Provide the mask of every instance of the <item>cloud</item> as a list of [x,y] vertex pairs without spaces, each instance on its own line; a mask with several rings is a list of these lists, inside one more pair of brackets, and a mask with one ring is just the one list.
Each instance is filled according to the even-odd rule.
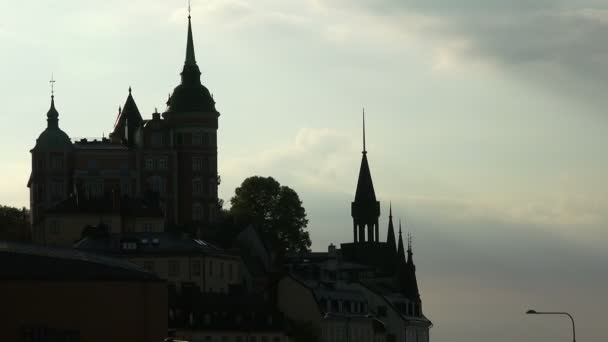
[[293,140],[273,148],[261,151],[254,155],[233,157],[224,161],[220,166],[224,179],[228,179],[241,181],[245,178],[253,175],[272,176],[276,178],[283,184],[290,186],[299,186],[327,191],[338,191],[343,180],[343,173],[346,165],[350,163],[352,158],[357,155],[352,144],[347,136],[336,130],[328,128],[303,128],[298,131]]

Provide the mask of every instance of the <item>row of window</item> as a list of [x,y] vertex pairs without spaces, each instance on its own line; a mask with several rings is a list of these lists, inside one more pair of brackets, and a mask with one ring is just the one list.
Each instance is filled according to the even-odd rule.
[[161,157],[159,158],[146,158],[144,164],[145,171],[146,170],[167,170],[168,168],[168,158],[166,157]]
[[215,219],[215,214],[216,206],[213,204],[209,204],[206,211],[204,209],[203,205],[199,203],[194,203],[192,206],[192,220],[195,221],[204,221],[207,217],[210,222],[213,222]]
[[[221,279],[225,279],[232,282],[236,282],[236,268],[234,264],[230,262],[226,263],[222,261],[216,262],[218,261],[208,260],[207,267],[207,274],[212,277],[214,273],[214,267],[216,267],[216,274]],[[168,260],[168,277],[179,277],[181,273],[179,260]],[[200,277],[202,273],[202,265],[201,260],[192,260],[190,272],[193,277]],[[143,263],[143,268],[151,272],[155,272],[155,260],[145,260]]]
[[199,338],[193,337],[191,340],[194,342],[281,342],[281,338],[278,336],[269,337],[271,336],[262,336],[258,338],[257,336],[204,336],[203,338]]
[[187,135],[183,133],[179,132],[176,135],[176,145],[182,145],[205,146],[216,146],[217,141],[217,137],[215,133],[209,132],[193,132],[190,136],[190,141],[186,140]]
[[366,313],[367,309],[365,302],[359,301],[342,300],[334,299],[329,300],[323,297],[320,301],[320,306],[328,312],[332,312],[339,313],[337,312],[346,313]]
[[[209,157],[193,157],[192,160],[192,171],[207,171],[211,173],[216,173],[214,159]],[[168,157],[158,157],[156,158],[150,157],[145,159],[144,164],[145,170],[168,170]]]
[[[53,170],[62,170],[64,166],[64,157],[60,156],[55,156],[50,159],[50,169]],[[43,169],[44,165],[44,159],[37,159],[35,164],[34,165],[35,168],[39,169]]]

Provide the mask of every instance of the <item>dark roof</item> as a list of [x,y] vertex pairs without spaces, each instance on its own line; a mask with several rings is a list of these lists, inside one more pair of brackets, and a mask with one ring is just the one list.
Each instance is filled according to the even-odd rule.
[[195,59],[192,31],[190,18],[188,18],[188,31],[186,57],[185,63],[181,75],[181,84],[176,87],[167,102],[167,109],[163,116],[169,113],[178,112],[200,112],[200,111],[218,114],[215,108],[215,103],[208,89],[201,84],[200,77],[201,73]]
[[44,151],[62,151],[72,149],[72,142],[67,134],[58,127],[58,112],[55,107],[54,102],[54,96],[51,96],[51,103],[50,108],[47,113],[47,127],[40,135],[37,139],[35,147],[31,150]]
[[129,127],[128,128],[130,132],[142,125],[143,121],[142,117],[134,100],[131,93],[131,88],[129,88],[129,93],[125,103],[117,118],[116,122],[114,127],[113,134],[117,134],[123,139],[127,139],[132,137],[126,137],[125,127]]
[[376,197],[367,158],[367,154],[364,152],[362,157],[356,191],[355,198],[355,202],[368,203],[372,203],[376,202]]
[[[211,255],[235,256],[235,254],[217,247],[203,240],[190,238],[178,233],[166,232],[135,232],[134,233],[108,234],[102,236],[86,237],[74,245],[75,248],[92,252],[111,255],[150,254],[156,255],[159,254],[190,254],[195,253]],[[135,246],[125,243],[135,243]]]
[[141,199],[125,197],[117,198],[115,202],[109,195],[104,197],[88,199],[83,196],[72,196],[58,203],[54,206],[48,209],[47,213],[52,214],[77,214],[90,213],[94,214],[99,213],[116,213],[124,216],[137,217],[164,217],[161,208],[156,205],[152,205]]
[[0,241],[0,279],[5,280],[97,280],[120,281],[161,281],[157,276],[142,269],[133,264],[119,260],[102,257],[76,250],[52,248],[26,244],[12,243]]

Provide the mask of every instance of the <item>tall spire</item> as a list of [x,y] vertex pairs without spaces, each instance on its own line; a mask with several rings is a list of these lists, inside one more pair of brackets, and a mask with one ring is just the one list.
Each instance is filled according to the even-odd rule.
[[399,237],[398,241],[397,258],[398,258],[397,263],[397,267],[402,267],[405,262],[405,254],[403,241],[402,237],[401,220],[399,220]]
[[412,241],[412,236],[410,232],[408,232],[407,243],[408,243],[407,252],[407,264],[415,267],[413,263]]
[[380,213],[380,203],[377,201],[367,157],[366,145],[364,111],[363,113],[363,146],[362,157],[354,200],[351,204],[351,215],[353,218],[355,242],[365,242],[366,229],[367,231],[367,242],[379,242],[379,229],[378,224]]
[[181,74],[181,82],[170,95],[167,101],[167,109],[163,115],[166,118],[171,117],[175,113],[195,112],[200,113],[207,113],[218,116],[219,114],[215,108],[215,102],[211,96],[209,91],[200,81],[201,72],[196,62],[191,19],[191,8],[189,2],[188,7],[188,18],[187,41],[185,61]]
[[363,149],[362,153],[365,154],[367,153],[366,148],[366,144],[365,119],[365,109],[363,108],[362,116],[362,120],[363,126],[362,124],[363,130]]
[[386,240],[390,253],[396,253],[396,248],[397,248],[395,239],[395,235],[393,223],[392,208],[392,202],[389,206],[389,220],[388,227],[387,240]]
[[194,48],[192,31],[191,24],[191,9],[190,2],[189,0],[188,7],[188,25],[187,46],[185,64],[188,65],[196,65],[195,55]]

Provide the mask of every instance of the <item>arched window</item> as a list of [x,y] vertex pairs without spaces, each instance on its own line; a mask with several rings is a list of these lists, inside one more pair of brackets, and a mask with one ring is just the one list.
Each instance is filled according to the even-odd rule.
[[200,179],[201,178],[196,178],[192,180],[192,193],[195,195],[201,195],[203,191],[202,183]]

